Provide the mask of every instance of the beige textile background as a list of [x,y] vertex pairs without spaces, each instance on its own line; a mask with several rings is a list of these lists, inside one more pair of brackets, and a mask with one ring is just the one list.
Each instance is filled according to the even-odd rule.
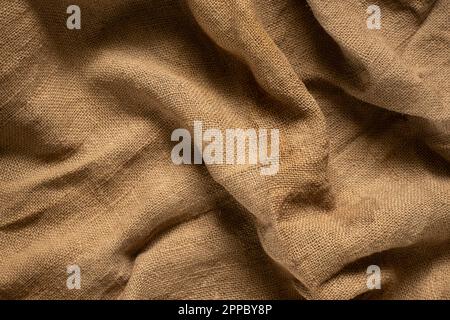
[[[0,299],[339,299],[362,298],[385,299],[450,299],[450,0],[201,0],[0,0]],[[280,170],[275,176],[261,176],[257,167],[240,165],[174,165],[170,159],[172,130],[192,127],[195,120],[213,128],[278,128],[280,132]],[[366,268],[376,263],[382,270],[382,290],[368,290]],[[67,265],[78,264],[82,273],[81,290],[66,289]],[[366,8],[373,3],[382,9],[382,29],[368,30]],[[67,7],[73,3],[81,8],[81,30],[66,29]]]

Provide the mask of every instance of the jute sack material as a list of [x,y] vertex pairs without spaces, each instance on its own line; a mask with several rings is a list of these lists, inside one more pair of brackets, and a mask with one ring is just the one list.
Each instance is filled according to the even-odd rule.
[[[161,0],[157,1],[57,0],[0,0],[0,299],[450,299],[450,2],[445,0],[306,0]],[[173,130],[184,128],[193,133],[195,121],[224,132],[229,128],[279,129],[279,168],[275,175],[261,175],[259,166],[218,164],[178,165],[171,160]],[[81,29],[67,28],[68,6],[77,5],[81,10]],[[381,9],[381,28],[368,28],[368,7],[376,4]],[[368,287],[368,267],[376,265],[382,273],[379,290]],[[81,285],[76,289],[68,287],[68,266],[79,266]]]

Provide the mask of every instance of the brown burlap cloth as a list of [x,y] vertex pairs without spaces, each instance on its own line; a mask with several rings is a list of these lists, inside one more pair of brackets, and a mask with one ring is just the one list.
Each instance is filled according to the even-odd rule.
[[[396,299],[450,299],[450,0],[154,0],[0,0],[0,299],[286,299],[336,299],[359,298]],[[278,128],[280,133],[280,166],[277,175],[261,175],[256,165],[175,165],[171,159],[171,133],[178,128],[192,129],[195,120],[210,128]],[[81,30],[66,28],[67,6],[74,4],[81,8]],[[366,267],[377,264],[381,271],[381,290],[368,289]],[[80,266],[82,288],[69,290],[66,283],[69,265]],[[377,4],[381,10],[381,29],[367,28],[368,6]]]

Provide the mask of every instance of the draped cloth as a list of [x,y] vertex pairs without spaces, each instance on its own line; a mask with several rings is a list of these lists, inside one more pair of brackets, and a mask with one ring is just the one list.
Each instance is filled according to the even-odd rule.
[[[444,0],[95,0],[0,0],[0,299],[450,299],[450,1]],[[194,121],[201,121],[205,128],[279,129],[279,171],[273,175],[261,175],[258,165],[173,164],[171,132],[182,127],[193,133]],[[76,4],[81,9],[81,29],[67,29],[67,6]],[[381,29],[368,28],[368,6],[377,5],[381,11]],[[68,266],[80,266],[81,288],[67,288]],[[369,265],[380,267],[381,289],[372,289],[367,285]]]

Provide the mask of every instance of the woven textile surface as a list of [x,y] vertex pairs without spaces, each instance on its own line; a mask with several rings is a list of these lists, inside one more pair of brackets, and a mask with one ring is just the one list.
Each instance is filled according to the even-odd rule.
[[[450,0],[249,0],[0,0],[0,299],[450,299]],[[261,174],[262,163],[223,163],[175,164],[171,156],[176,142],[170,137],[177,128],[194,134],[195,122],[222,133],[231,128],[279,130],[279,165],[275,174]],[[72,290],[67,287],[68,266],[79,266],[82,287]],[[379,289],[368,287],[368,267],[376,265],[381,272]],[[381,9],[381,27],[368,28],[371,4]],[[80,7],[80,28],[68,28],[71,4]]]

